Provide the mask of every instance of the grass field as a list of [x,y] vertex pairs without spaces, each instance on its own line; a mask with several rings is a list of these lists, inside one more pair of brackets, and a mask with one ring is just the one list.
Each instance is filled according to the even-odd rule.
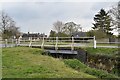
[[[5,78],[118,78],[118,77],[112,74],[110,74],[104,71],[95,69],[96,68],[91,68],[87,66],[79,61],[75,59],[66,59],[54,58],[49,56],[43,55],[40,54],[44,51],[38,48],[19,47],[14,47],[16,48],[3,48],[2,51],[2,68],[3,66],[2,77]],[[85,50],[89,50],[87,51],[95,53],[98,52],[102,52],[107,53],[112,52],[116,51],[116,49],[110,49],[110,51],[108,52],[108,50],[106,49],[99,49],[93,50],[92,48],[88,48]]]
[[101,43],[97,43],[97,46],[118,46],[120,44],[112,44],[104,43],[106,44]]
[[91,47],[90,49],[90,47],[87,47],[83,49],[86,50],[88,53],[92,54],[96,54],[109,56],[113,56],[113,57],[118,55],[118,48],[97,48],[95,49]]
[[15,47],[17,48],[3,48],[2,51],[2,62],[3,66],[2,64],[3,70],[2,77],[5,78],[95,78],[95,76],[91,75],[88,74],[81,71],[77,71],[77,70],[71,68],[65,64],[62,60],[53,58],[48,56],[42,55],[41,56],[42,50],[35,48],[19,47]]

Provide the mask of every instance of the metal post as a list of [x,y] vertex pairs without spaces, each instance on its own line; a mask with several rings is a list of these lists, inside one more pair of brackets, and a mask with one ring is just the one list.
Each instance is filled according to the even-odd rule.
[[41,48],[44,49],[44,36],[43,38]]
[[7,47],[8,41],[9,40],[5,39],[5,47]]
[[58,44],[57,46],[58,42],[58,37],[56,37],[56,42],[55,49],[57,52],[58,48]]
[[71,49],[73,52],[74,48],[74,37],[72,37],[72,42]]
[[96,48],[96,44],[95,35],[94,38],[94,48]]

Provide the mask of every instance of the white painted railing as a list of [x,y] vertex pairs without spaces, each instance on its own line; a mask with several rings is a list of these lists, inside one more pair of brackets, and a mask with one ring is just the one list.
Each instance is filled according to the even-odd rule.
[[[45,43],[46,42],[54,42],[55,44],[54,43],[55,47],[55,50],[58,50],[59,45],[58,47],[58,42],[66,42],[67,43],[68,42],[72,45],[68,45],[71,46],[71,49],[73,52],[75,45],[74,46],[75,42],[79,42],[77,41],[82,42],[86,42],[84,41],[89,42],[93,41],[93,45],[95,45],[92,47],[96,48],[96,42],[95,37],[44,37],[36,38],[35,40],[35,36],[33,40],[33,38],[29,38],[29,40],[19,40],[20,42],[18,43],[23,42],[27,41],[30,42],[29,45],[30,48],[32,45],[32,43],[37,42],[39,42],[41,39],[42,44],[41,42],[41,48],[44,49]],[[86,40],[84,39],[88,39],[88,40]],[[91,40],[89,40],[89,39],[93,39]],[[19,39],[20,39],[20,38],[19,37]]]
[[[8,47],[9,44],[14,44],[14,46],[18,46],[18,45],[22,46],[25,45],[30,47],[34,45],[41,46],[41,47],[43,50],[45,46],[51,46],[55,47],[55,50],[58,50],[59,47],[71,47],[71,50],[74,50],[74,47],[81,47],[79,46],[86,47],[90,47],[88,46],[96,48],[99,47],[100,47],[104,46],[102,47],[110,46],[114,46],[118,47],[117,46],[116,44],[120,44],[120,42],[97,42],[94,35],[94,37],[93,37],[43,37],[35,38],[35,37],[33,38],[31,37],[27,39],[22,38],[14,39],[8,40],[10,39],[5,39],[3,45],[4,43],[4,47]],[[83,44],[87,44],[88,45],[83,45]],[[105,44],[110,44],[108,45],[104,45]],[[99,45],[100,44],[101,44],[103,45]]]
[[[74,50],[75,44],[74,46],[75,42],[83,42],[87,41],[85,42],[90,42],[96,39],[93,38],[95,37],[41,37],[37,38],[33,37],[35,38],[29,37],[28,39],[24,39],[20,37],[17,39],[13,39],[11,40],[11,44],[15,44],[15,46],[17,46],[23,44],[24,45],[25,44],[29,46],[30,47],[31,47],[33,43],[37,42],[41,42],[41,45],[40,45],[42,49],[44,49],[45,43],[46,42],[52,42],[50,43],[54,42],[55,43],[54,46],[55,44],[55,49],[58,50],[58,46],[59,48],[58,44],[59,42],[59,46],[61,42],[65,42],[67,44],[68,41],[68,44],[72,44],[68,46],[70,47],[71,45],[71,50]],[[5,47],[7,47],[8,41],[9,40],[5,39]],[[84,39],[88,39],[88,40],[86,40]],[[89,40],[89,39],[93,39],[91,40]]]
[[96,43],[95,36],[93,37],[94,39],[94,48],[96,48]]
[[[83,46],[87,47],[91,46],[90,47],[98,48],[96,47],[103,46],[114,46],[114,44],[120,44],[120,42],[97,42],[95,38],[95,36],[93,37],[44,37],[34,38],[36,37],[33,38],[31,37],[27,39],[20,38],[16,39],[11,39],[11,43],[9,39],[5,39],[4,44],[6,48],[8,44],[14,44],[16,46],[23,44],[24,45],[25,44],[29,46],[30,47],[36,44],[37,45],[41,46],[41,47],[43,50],[45,46],[54,46],[57,51],[58,49],[58,48],[63,46],[64,48],[64,46],[69,47],[71,47],[71,50],[74,50],[74,48],[77,44],[77,47]],[[81,45],[83,44],[87,44],[88,45]],[[108,45],[104,45],[105,44],[110,44]],[[92,44],[89,45],[90,42]],[[100,44],[101,44],[103,45],[99,45]]]

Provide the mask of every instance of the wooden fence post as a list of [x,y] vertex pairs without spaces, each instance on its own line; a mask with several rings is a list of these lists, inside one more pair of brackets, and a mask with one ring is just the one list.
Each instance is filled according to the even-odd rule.
[[18,43],[18,39],[16,39],[15,47],[16,46],[17,46]]
[[30,36],[29,38],[29,42],[31,40]]
[[32,41],[32,36],[30,39],[29,47],[31,47]]
[[7,47],[8,41],[9,40],[5,39],[5,47]]
[[18,39],[18,46],[20,43],[20,36]]
[[72,42],[71,49],[73,52],[74,48],[74,37],[72,37]]
[[14,43],[14,39],[12,39],[12,46]]
[[96,48],[96,44],[95,35],[94,38],[94,48]]
[[56,42],[55,49],[57,52],[58,48],[58,37],[56,37]]
[[44,49],[44,35],[43,38],[41,48]]
[[14,45],[14,39],[12,39],[12,48]]

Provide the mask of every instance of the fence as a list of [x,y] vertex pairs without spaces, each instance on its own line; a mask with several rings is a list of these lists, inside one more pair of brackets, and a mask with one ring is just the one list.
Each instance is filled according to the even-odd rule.
[[6,40],[2,41],[2,44],[4,44],[4,47],[21,46],[30,46],[28,47],[35,46],[40,46],[43,50],[45,46],[54,47],[55,47],[56,51],[59,47],[71,47],[71,50],[74,50],[74,47],[94,47],[92,48],[101,47],[112,47],[110,48],[114,47],[117,48],[118,46],[119,43],[120,45],[120,42],[98,42],[95,40],[95,36],[93,37],[30,37],[26,39],[21,37],[18,39],[4,39]]
[[84,47],[88,46],[86,47],[92,47],[96,48],[96,43],[95,36],[93,37],[40,37],[34,38],[36,37],[32,38],[34,37],[29,37],[28,39],[22,38],[21,37],[18,39],[5,39],[4,43],[6,48],[8,44],[10,45],[11,44],[15,46],[30,46],[28,47],[35,46],[41,46],[42,49],[44,49],[44,46],[55,47],[55,50],[58,50],[59,47],[71,47],[71,50],[74,50],[74,47],[80,47],[80,46]]

